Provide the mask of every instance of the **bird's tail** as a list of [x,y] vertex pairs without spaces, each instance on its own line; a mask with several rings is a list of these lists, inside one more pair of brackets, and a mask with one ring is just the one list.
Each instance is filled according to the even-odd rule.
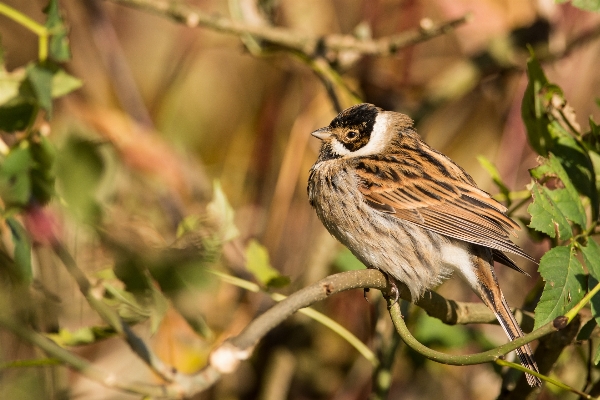
[[[493,303],[499,305],[493,309],[493,310],[500,324],[511,341],[524,336],[524,335],[514,316],[510,310],[501,292],[500,293],[500,304],[494,301]],[[517,354],[521,362],[521,364],[527,368],[539,373],[538,367],[533,357],[533,353],[529,344],[526,344],[516,349]],[[530,386],[534,387],[541,386],[541,380],[537,377],[530,374],[526,374],[526,379]]]
[[[524,336],[522,331],[510,309],[499,286],[491,263],[487,263],[482,259],[478,258],[475,268],[475,273],[477,277],[477,288],[474,288],[482,300],[494,313],[506,334],[511,341]],[[517,354],[523,366],[536,372],[540,372],[533,357],[533,353],[528,343],[516,349]],[[526,374],[526,379],[530,386],[534,387],[541,386],[541,380],[537,377],[530,374]]]

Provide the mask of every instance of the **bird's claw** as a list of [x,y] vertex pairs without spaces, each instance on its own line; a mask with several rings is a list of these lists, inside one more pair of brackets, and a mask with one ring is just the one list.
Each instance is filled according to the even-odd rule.
[[369,298],[368,300],[367,294],[370,290],[370,288],[364,288],[363,290],[363,294],[365,299],[367,302],[368,304],[369,302]]

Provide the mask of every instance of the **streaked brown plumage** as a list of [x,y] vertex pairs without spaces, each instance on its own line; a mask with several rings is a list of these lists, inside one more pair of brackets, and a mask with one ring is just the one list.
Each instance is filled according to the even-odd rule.
[[[407,285],[414,300],[426,290],[435,287],[454,271],[459,273],[497,317],[510,340],[524,336],[502,294],[493,270],[493,260],[497,261],[523,273],[504,252],[509,252],[535,261],[508,238],[520,227],[505,214],[506,208],[491,198],[489,194],[479,189],[467,173],[447,157],[425,144],[414,129],[412,120],[404,114],[385,111],[370,104],[361,104],[342,111],[328,126],[312,133],[323,141],[318,159],[311,169],[308,185],[309,200],[329,232],[350,249],[354,255],[370,268],[377,268]],[[537,370],[529,344],[516,349],[521,361],[529,369]],[[538,386],[542,383],[537,377],[527,374],[529,385]]]

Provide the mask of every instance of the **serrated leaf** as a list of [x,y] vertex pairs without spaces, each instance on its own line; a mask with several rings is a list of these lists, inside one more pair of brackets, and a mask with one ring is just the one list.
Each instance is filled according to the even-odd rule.
[[225,194],[222,189],[220,182],[216,181],[214,182],[213,199],[207,206],[207,212],[210,218],[216,223],[219,228],[221,236],[223,242],[229,241],[236,237],[239,233],[239,232],[234,222],[234,212],[227,199]]
[[586,230],[586,223],[587,217],[580,197],[576,189],[572,183],[567,173],[561,164],[560,160],[550,152],[549,157],[541,166],[531,170],[531,175],[537,179],[541,179],[544,176],[557,176],[562,182],[565,189],[547,190],[545,191],[564,216],[568,219],[576,223]]
[[528,226],[536,230],[544,233],[553,238],[555,237],[557,230],[560,239],[565,240],[572,237],[572,230],[567,220],[564,215],[549,195],[549,190],[534,181],[529,187],[532,193],[534,201],[529,205],[527,210],[531,217],[531,221]]
[[576,252],[574,246],[559,246],[553,248],[544,255],[540,261],[539,271],[545,283],[541,298],[535,310],[535,323],[534,330],[558,317],[563,315],[582,299],[585,293],[585,275],[583,267],[576,257]]
[[592,219],[597,220],[600,204],[598,200],[598,194],[596,184],[596,175],[593,163],[588,152],[581,147],[574,138],[570,136],[562,136],[557,139],[552,151],[555,156],[560,159],[561,164],[564,168],[578,192],[590,198],[590,204],[592,208]]
[[281,287],[289,284],[289,278],[281,275],[276,269],[271,266],[267,249],[255,240],[251,240],[246,248],[246,267],[263,286],[268,287]]

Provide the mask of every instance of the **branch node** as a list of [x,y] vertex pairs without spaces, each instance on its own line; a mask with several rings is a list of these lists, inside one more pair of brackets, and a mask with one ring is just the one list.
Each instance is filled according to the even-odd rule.
[[246,360],[252,353],[252,349],[241,349],[235,346],[230,342],[225,342],[211,353],[210,358],[210,365],[216,369],[219,373],[226,374],[235,371],[242,360]]
[[186,26],[190,27],[191,28],[196,27],[199,25],[200,19],[199,15],[196,13],[191,13],[186,17],[185,22]]
[[331,282],[327,282],[322,285],[322,286],[326,295],[328,296],[331,295],[334,289],[333,284],[329,283]]
[[567,317],[565,316],[559,316],[553,320],[553,327],[557,330],[561,330],[565,328],[568,325],[569,321]]

